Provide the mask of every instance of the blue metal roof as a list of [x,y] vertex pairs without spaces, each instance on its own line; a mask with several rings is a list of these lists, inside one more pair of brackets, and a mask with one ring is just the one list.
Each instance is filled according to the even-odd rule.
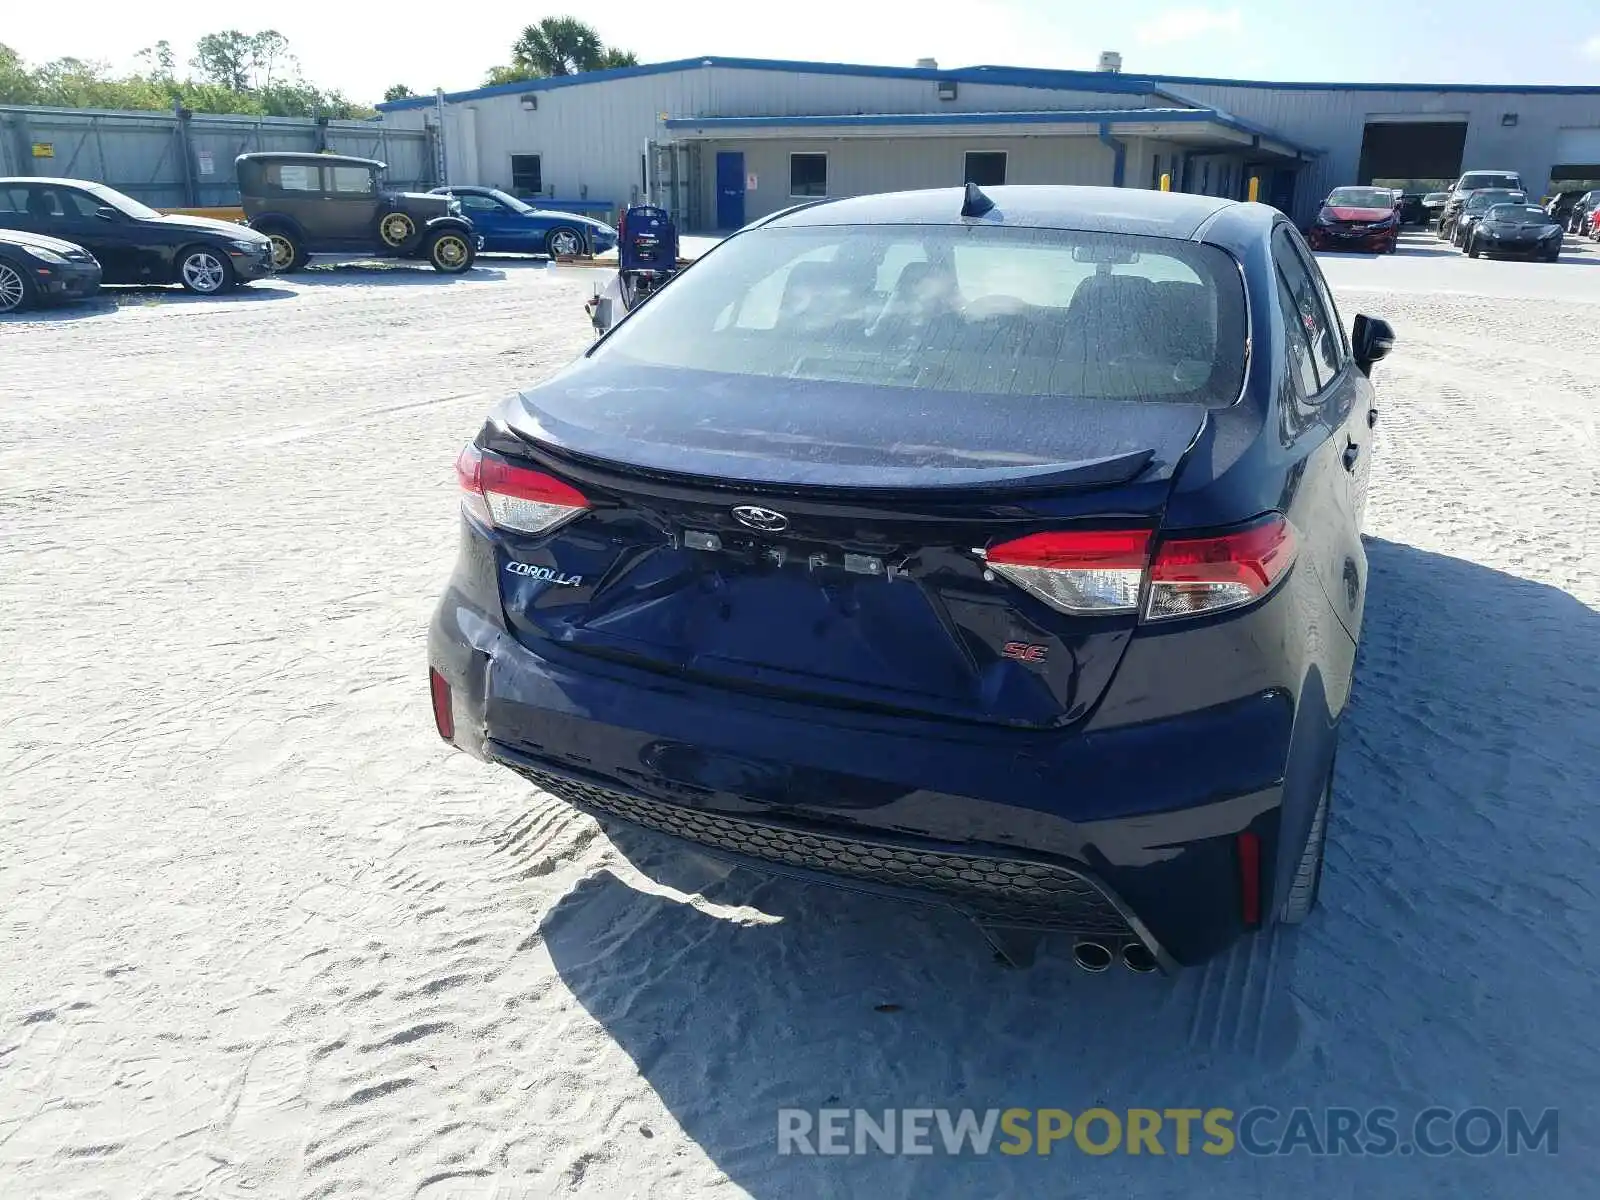
[[[1133,95],[1157,94],[1167,85],[1224,86],[1287,90],[1306,90],[1600,95],[1600,85],[1508,85],[1429,83],[1281,82],[1184,76],[1138,76],[1096,71],[1060,70],[987,65],[948,69],[905,68],[874,65],[707,56],[525,81],[444,94],[447,103],[504,95],[512,95],[650,75],[714,67],[783,72],[982,83],[1046,89]],[[378,104],[380,112],[423,109],[436,103],[433,97],[417,97]]]
[[776,227],[859,224],[992,224],[1013,227],[1068,229],[1182,238],[1189,238],[1219,210],[1236,206],[1260,213],[1260,220],[1270,225],[1271,209],[1203,195],[1106,187],[1050,185],[1007,185],[983,189],[996,206],[979,218],[962,218],[960,214],[966,191],[962,188],[930,189],[842,198],[805,206],[774,217],[767,223]]

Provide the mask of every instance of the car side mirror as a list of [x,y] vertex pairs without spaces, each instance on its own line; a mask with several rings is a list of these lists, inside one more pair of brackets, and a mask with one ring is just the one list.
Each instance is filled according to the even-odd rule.
[[96,211],[96,216],[100,219],[108,221],[114,221],[119,219],[121,215],[118,210],[111,206],[99,206]]
[[1363,374],[1370,375],[1372,366],[1389,355],[1394,345],[1394,333],[1390,324],[1385,320],[1358,314],[1353,322],[1353,353],[1356,364]]

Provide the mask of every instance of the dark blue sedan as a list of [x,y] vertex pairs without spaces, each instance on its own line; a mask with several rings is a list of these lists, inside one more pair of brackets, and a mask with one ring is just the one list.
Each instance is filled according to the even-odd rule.
[[556,257],[603,253],[617,246],[617,231],[603,222],[588,217],[560,211],[537,209],[508,193],[489,187],[452,185],[432,189],[434,193],[451,195],[459,201],[463,214],[471,220],[474,230],[484,238],[483,252],[545,254]]
[[1360,315],[1348,332],[1305,241],[1276,209],[1195,195],[1070,187],[967,188],[813,202],[740,231],[639,306],[560,375],[502,401],[457,461],[464,514],[460,557],[430,629],[430,688],[438,734],[609,823],[647,828],[742,864],[967,912],[1012,963],[1027,962],[1042,932],[1066,933],[1086,971],[1200,963],[1248,932],[1307,919],[1318,897],[1340,725],[1350,695],[1368,576],[1360,533],[1377,410],[1369,373],[1393,344],[1387,323]]

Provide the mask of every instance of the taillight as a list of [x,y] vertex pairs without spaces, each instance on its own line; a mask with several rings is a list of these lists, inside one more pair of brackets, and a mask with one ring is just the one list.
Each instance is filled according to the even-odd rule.
[[429,678],[433,712],[437,731],[442,739],[452,742],[454,733],[452,693],[449,684],[437,670],[430,668]]
[[1240,915],[1242,923],[1248,928],[1257,928],[1261,923],[1261,844],[1259,835],[1249,830],[1236,835],[1236,847],[1240,892]]
[[1053,608],[1070,613],[1111,613],[1136,611],[1152,535],[1149,529],[1040,532],[990,548],[984,558],[989,569],[1015,583]]
[[589,506],[586,498],[570,485],[536,470],[516,465],[493,455],[486,455],[470,442],[462,450],[456,462],[458,479],[463,491],[463,508],[483,524],[530,534],[547,532],[582,513]]
[[1214,612],[1245,605],[1269,593],[1291,565],[1297,548],[1293,527],[1283,516],[1275,514],[1242,528],[1207,537],[1175,538],[1157,542],[1151,529],[1055,531],[1038,533],[991,547],[983,554],[987,568],[1059,611],[1075,614],[1111,614],[1139,612],[1141,591],[1145,596],[1141,619],[1153,621]]
[[1161,542],[1151,568],[1151,584],[1143,616],[1151,621],[1218,611],[1249,604],[1269,592],[1292,564],[1297,549],[1294,528],[1283,516],[1275,514],[1247,527],[1212,537],[1171,539]]

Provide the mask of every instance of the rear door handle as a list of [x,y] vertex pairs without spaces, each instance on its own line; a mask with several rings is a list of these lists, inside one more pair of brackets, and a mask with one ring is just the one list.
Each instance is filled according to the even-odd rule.
[[1359,455],[1359,446],[1351,442],[1346,448],[1343,454],[1343,465],[1347,471],[1354,471]]

